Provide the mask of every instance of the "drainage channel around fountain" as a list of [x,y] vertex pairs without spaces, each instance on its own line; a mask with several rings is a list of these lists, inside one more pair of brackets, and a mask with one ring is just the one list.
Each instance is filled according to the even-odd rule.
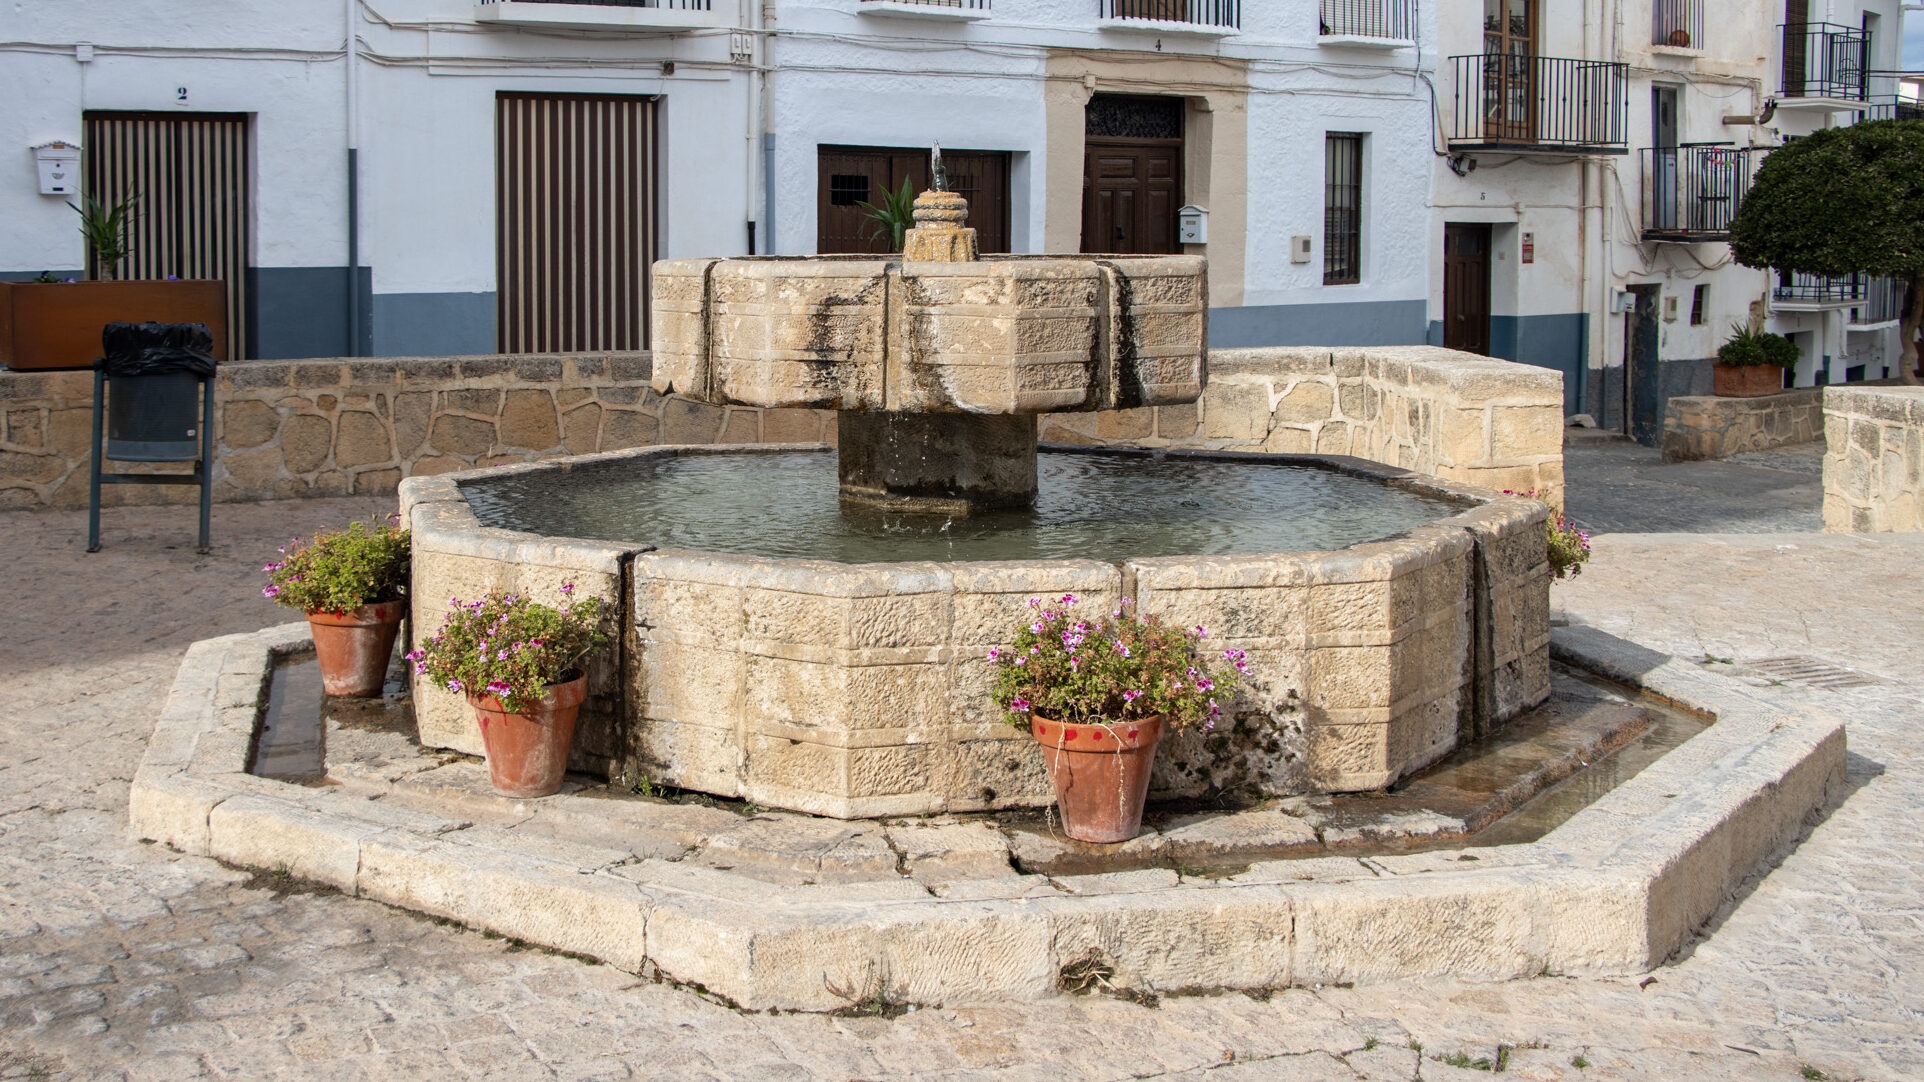
[[[853,824],[643,785],[626,789],[572,775],[560,801],[573,807],[562,835],[576,842],[619,845],[638,830],[647,835],[650,809],[660,809],[664,832],[689,845],[681,856],[775,882],[891,877],[907,870],[906,862],[881,859],[875,848],[842,844],[871,832],[882,834],[892,853],[902,847],[893,834],[937,825],[988,828],[963,839],[992,850],[995,834],[1005,841],[1006,853],[980,852],[966,864],[991,875],[1084,875],[1171,868],[1187,876],[1232,876],[1261,861],[1332,856],[1362,857],[1533,842],[1711,724],[1710,719],[1583,670],[1554,665],[1551,698],[1492,737],[1464,747],[1386,792],[1247,801],[1152,800],[1143,837],[1115,845],[1091,845],[1064,839],[1049,808]],[[385,799],[420,809],[522,820],[530,804],[490,795],[483,767],[469,756],[422,748],[414,736],[411,701],[397,664],[381,699],[333,698],[321,694],[316,661],[292,656],[273,667],[249,772],[298,784],[385,788]],[[704,816],[700,839],[690,838],[686,816],[673,808],[711,809],[763,823],[744,838],[729,837],[743,824],[727,815]],[[606,812],[605,833],[596,830],[596,812]]]
[[[1245,871],[1205,870],[1170,858],[1129,872],[1024,874],[1011,835],[981,816],[847,821],[577,787],[538,802],[493,797],[479,761],[456,753],[424,753],[409,739],[403,700],[329,711],[326,778],[299,784],[249,774],[275,665],[312,654],[305,623],[199,642],[189,649],[128,791],[131,833],[194,855],[280,872],[354,895],[597,960],[644,976],[693,983],[745,1009],[835,1010],[861,997],[946,1005],[1045,999],[1064,990],[1066,975],[1100,967],[1119,989],[1268,989],[1319,982],[1643,972],[1665,961],[1843,792],[1847,742],[1842,721],[1801,703],[1793,711],[1760,681],[1749,685],[1583,626],[1556,628],[1551,644],[1561,661],[1716,719],[1633,774],[1631,757],[1586,757],[1618,773],[1584,771],[1508,820],[1521,831],[1530,814],[1591,784],[1615,786],[1534,841],[1496,845],[1488,835],[1430,850],[1250,860]],[[267,756],[321,716],[316,697],[282,707]],[[1648,702],[1560,669],[1557,683],[1619,711]],[[1161,824],[1163,844],[1264,813],[1260,810]],[[1658,717],[1634,754],[1648,757],[1703,719]],[[283,675],[281,696],[300,695],[298,671]]]

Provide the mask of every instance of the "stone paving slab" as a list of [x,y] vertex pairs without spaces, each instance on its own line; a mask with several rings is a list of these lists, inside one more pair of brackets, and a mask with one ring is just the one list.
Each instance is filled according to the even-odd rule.
[[153,709],[192,640],[279,623],[285,613],[258,602],[252,571],[285,533],[364,514],[372,500],[217,506],[212,556],[193,555],[191,510],[106,511],[107,552],[84,556],[85,516],[71,513],[0,514],[10,571],[42,592],[0,630],[0,670],[12,675],[17,707],[0,721],[0,1071],[62,1079],[196,1078],[1015,1079],[1197,1078],[1231,1068],[1247,1077],[1341,1077],[1337,1058],[1363,1079],[1464,1078],[1445,1057],[1493,1057],[1507,1043],[1519,1077],[1579,1079],[1801,1079],[1806,1066],[1836,1079],[1924,1077],[1924,911],[1924,791],[1915,764],[1923,761],[1924,540],[1827,536],[1604,535],[1585,575],[1556,587],[1554,600],[1573,616],[1679,657],[1749,659],[1801,654],[1874,672],[1879,685],[1834,690],[1776,687],[1772,693],[1845,713],[1851,726],[1850,792],[1780,865],[1712,921],[1711,934],[1646,979],[1558,978],[1505,982],[1419,981],[1285,990],[1266,997],[1164,997],[1155,1008],[1097,994],[1032,1005],[910,1012],[890,1018],[741,1014],[679,990],[345,897],[275,892],[273,882],[125,839],[126,785],[143,750]]

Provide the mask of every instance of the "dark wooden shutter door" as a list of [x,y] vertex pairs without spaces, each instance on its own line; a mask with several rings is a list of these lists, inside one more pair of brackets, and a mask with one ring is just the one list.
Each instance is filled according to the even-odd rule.
[[650,276],[658,234],[657,121],[653,96],[504,93],[497,94],[497,269],[498,349],[508,353],[590,350],[637,350],[647,348]]
[[130,219],[128,256],[119,268],[89,267],[90,274],[131,279],[219,279],[227,291],[227,358],[240,359],[247,339],[246,271],[249,252],[248,129],[246,114],[199,114],[91,112],[85,114],[84,195],[109,206],[136,196]]
[[1490,227],[1486,224],[1446,223],[1444,282],[1444,345],[1449,348],[1487,355],[1490,347]]

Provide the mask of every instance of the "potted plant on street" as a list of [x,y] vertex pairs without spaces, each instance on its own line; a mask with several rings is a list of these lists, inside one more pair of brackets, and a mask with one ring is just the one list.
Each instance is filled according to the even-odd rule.
[[586,668],[589,657],[609,640],[601,629],[602,605],[600,599],[574,600],[574,583],[561,585],[562,602],[553,607],[520,595],[495,591],[472,603],[453,598],[443,626],[418,649],[407,654],[419,674],[469,699],[481,730],[491,782],[497,792],[517,799],[554,794],[562,783],[578,711],[586,695]]
[[309,542],[296,538],[278,550],[281,557],[262,568],[271,578],[262,591],[266,598],[301,610],[309,621],[326,695],[371,697],[380,693],[406,603],[404,599],[410,564],[410,536],[399,526],[398,515],[378,526],[355,521],[342,530],[317,533]]
[[1140,616],[1127,598],[1109,616],[1081,612],[1074,594],[1051,600],[1029,599],[1030,614],[1009,647],[992,648],[987,659],[995,666],[995,697],[1013,726],[1028,729],[1041,746],[1068,837],[1089,842],[1121,842],[1137,836],[1156,749],[1164,732],[1195,726],[1212,729],[1247,662],[1243,651],[1225,648],[1214,662],[1205,658],[1206,628],[1173,628],[1154,616]]
[[89,195],[80,206],[69,204],[78,214],[92,280],[61,279],[46,273],[30,282],[0,282],[0,366],[15,369],[86,368],[99,356],[103,327],[112,322],[202,323],[214,338],[213,355],[218,359],[227,356],[227,291],[223,281],[126,278],[128,257],[133,254],[130,233],[140,199],[135,193],[110,203]]
[[1742,324],[1734,324],[1731,337],[1719,348],[1713,368],[1715,395],[1725,397],[1752,397],[1777,393],[1784,389],[1784,371],[1794,367],[1798,359],[1798,347],[1787,338]]

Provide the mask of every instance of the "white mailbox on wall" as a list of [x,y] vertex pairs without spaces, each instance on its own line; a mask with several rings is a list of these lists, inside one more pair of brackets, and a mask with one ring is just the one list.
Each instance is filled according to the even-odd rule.
[[79,173],[80,147],[61,141],[54,141],[32,147],[36,163],[39,193],[45,195],[71,195],[79,192]]
[[1208,212],[1205,208],[1192,204],[1181,207],[1178,212],[1178,242],[1184,244],[1206,244]]

